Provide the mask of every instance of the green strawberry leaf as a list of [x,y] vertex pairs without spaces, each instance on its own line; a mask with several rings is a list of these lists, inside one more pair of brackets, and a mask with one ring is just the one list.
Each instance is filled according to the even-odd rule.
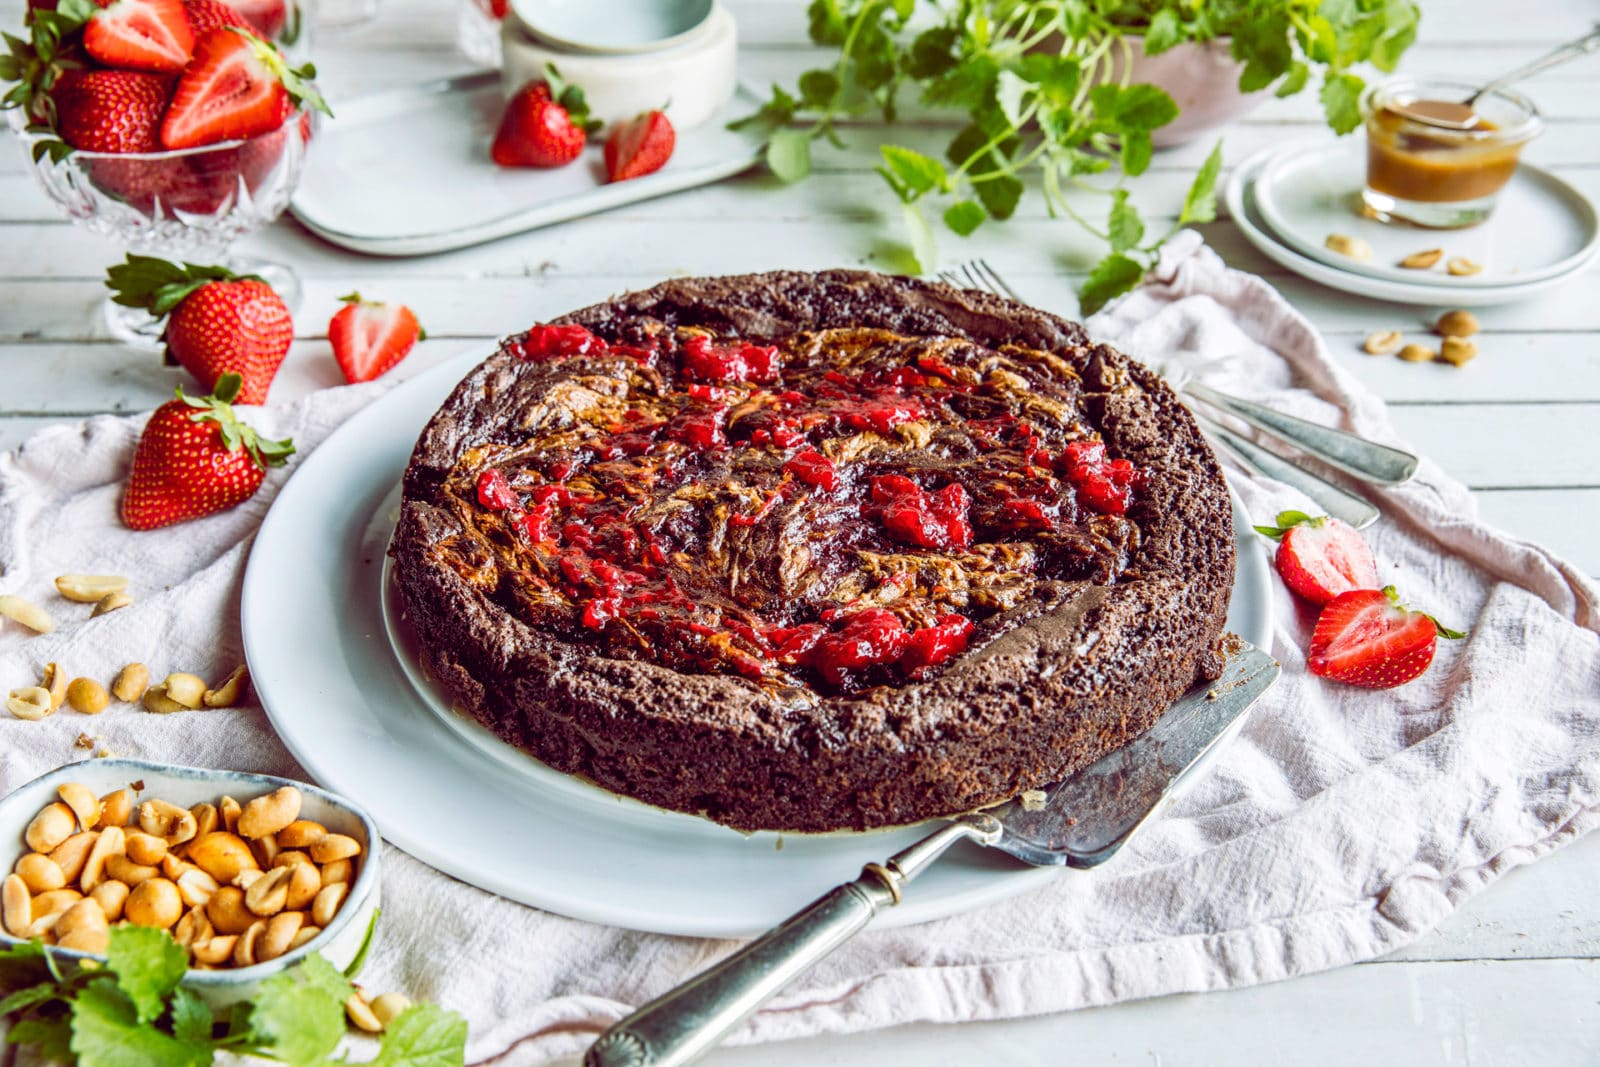
[[1303,525],[1317,527],[1324,525],[1328,520],[1328,516],[1312,516],[1299,510],[1285,510],[1276,516],[1276,526],[1255,525],[1251,527],[1257,532],[1275,541],[1280,540],[1289,529]]

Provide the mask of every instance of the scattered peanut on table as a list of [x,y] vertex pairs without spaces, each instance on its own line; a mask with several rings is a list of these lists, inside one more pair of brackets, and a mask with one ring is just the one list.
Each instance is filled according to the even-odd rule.
[[[360,842],[301,816],[302,793],[289,785],[239,805],[231,796],[185,808],[153,796],[136,805],[130,788],[98,796],[82,783],[68,782],[58,788],[58,798],[37,814],[25,831],[27,850],[15,863],[0,892],[0,923],[7,934],[92,953],[105,951],[111,924],[128,923],[168,930],[186,950],[195,969],[243,967],[275,959],[308,943],[340,914],[365,853]],[[385,994],[369,1004],[359,993],[347,1009],[356,1025],[376,1033],[409,1004],[401,994]],[[49,691],[38,687],[34,706],[48,707]]]

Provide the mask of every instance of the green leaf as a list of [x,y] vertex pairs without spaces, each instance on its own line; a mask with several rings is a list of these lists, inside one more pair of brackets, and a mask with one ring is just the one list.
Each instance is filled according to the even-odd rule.
[[775,176],[785,183],[796,182],[806,177],[811,171],[810,136],[807,131],[795,129],[782,129],[774,132],[767,145],[765,155],[767,164]]
[[1448,639],[1455,640],[1463,639],[1467,637],[1467,632],[1450,629],[1439,623],[1437,619],[1433,620],[1438,636]]
[[799,85],[803,102],[810,107],[821,109],[830,105],[839,90],[838,78],[833,71],[823,69],[807,70],[800,76]]
[[972,200],[960,200],[946,209],[943,216],[946,226],[959,235],[966,236],[970,234],[988,217],[988,213],[981,204]]
[[393,1019],[386,1028],[378,1055],[371,1062],[371,1067],[459,1067],[463,1062],[468,1029],[466,1020],[457,1014],[432,1004],[415,1004]]
[[813,0],[808,9],[808,29],[811,40],[816,44],[838,46],[843,44],[847,31],[847,25],[837,0]]
[[926,30],[917,36],[912,44],[907,64],[907,74],[918,80],[926,80],[943,74],[952,69],[958,61],[956,51],[960,38],[957,30],[953,27],[941,25]]
[[1275,517],[1276,526],[1255,525],[1251,527],[1257,532],[1275,541],[1280,540],[1289,529],[1302,525],[1320,527],[1328,521],[1328,516],[1313,516],[1300,510],[1284,510]]
[[1082,313],[1087,316],[1097,311],[1113,298],[1134,288],[1144,276],[1145,267],[1125,254],[1115,253],[1100,261],[1091,272],[1078,294]]
[[1108,220],[1108,236],[1113,252],[1122,252],[1137,246],[1144,237],[1145,227],[1136,209],[1129,202],[1129,194],[1126,189],[1118,188],[1112,194],[1113,198]]
[[882,144],[879,149],[885,165],[880,170],[901,193],[903,200],[911,201],[937,188],[944,189],[948,187],[949,180],[946,168],[937,160],[902,146],[890,144]]
[[1203,223],[1212,222],[1216,218],[1215,188],[1222,161],[1222,142],[1219,138],[1187,191],[1178,224]]
[[1130,177],[1135,177],[1141,174],[1148,168],[1153,152],[1153,143],[1149,133],[1141,129],[1133,129],[1124,133],[1120,147],[1120,161],[1123,172]]
[[1362,79],[1355,75],[1347,73],[1335,74],[1329,73],[1319,95],[1330,127],[1340,134],[1347,134],[1360,126],[1362,121],[1359,105],[1359,99],[1364,87]]
[[62,996],[60,988],[54,981],[46,981],[34,985],[15,990],[0,1000],[0,1017],[19,1012]]
[[1009,175],[1000,175],[993,178],[973,182],[973,190],[991,217],[1002,220],[1009,218],[1014,212],[1023,192],[1023,183],[1018,179]]
[[920,270],[925,273],[934,271],[937,261],[937,248],[933,233],[921,211],[919,205],[913,202],[902,203],[902,211],[908,233],[912,253]]
[[1022,115],[1025,97],[1034,90],[1034,85],[1010,70],[1001,70],[995,84],[995,97],[997,104],[1007,120],[1014,127],[1021,127],[1023,120]]
[[301,965],[262,981],[250,1013],[250,1029],[256,1043],[283,1062],[298,1067],[318,1066],[336,1047],[345,1030],[343,1002],[351,993],[349,985],[324,959],[318,969],[311,964],[321,956],[311,956]]
[[71,1013],[71,1050],[79,1067],[205,1067],[212,1062],[213,1053],[209,1043],[198,1044],[181,1041],[140,1022],[133,1002],[117,985],[117,980],[108,976],[90,981],[74,998]]
[[1304,89],[1309,78],[1310,68],[1303,62],[1295,60],[1288,73],[1276,88],[1275,95],[1279,98],[1285,98],[1296,94]]
[[1145,84],[1135,84],[1123,90],[1116,99],[1114,114],[1116,121],[1124,127],[1148,131],[1170,123],[1179,113],[1178,105],[1169,94],[1157,86]]
[[196,994],[186,987],[180,985],[172,994],[170,1012],[170,1024],[174,1038],[182,1042],[195,1044],[210,1041],[213,1029],[214,1017],[211,1008]]
[[351,961],[342,972],[345,978],[354,980],[364,966],[374,940],[376,929],[382,913],[382,908],[374,908],[367,925],[362,942]]
[[1177,11],[1171,7],[1164,7],[1152,16],[1145,32],[1144,48],[1147,54],[1154,55],[1164,52],[1182,42],[1183,32]]
[[[134,1006],[140,1023],[148,1023],[163,1014],[165,997],[179,984],[187,969],[187,954],[166,931],[136,925],[118,925],[110,930],[106,956],[108,968],[115,974],[118,988],[127,995]],[[234,395],[241,380],[238,374],[228,374],[219,381],[216,394],[220,397],[228,378],[233,379]]]
[[1000,73],[1000,66],[990,54],[984,53],[966,58],[948,71],[925,85],[922,94],[922,103],[938,107],[949,107],[970,112],[984,106],[992,97],[992,92]]
[[48,1018],[33,1016],[22,1018],[11,1025],[5,1039],[8,1044],[36,1047],[39,1057],[48,1063],[69,1063],[72,1059],[71,1041],[72,1033],[70,1017],[64,1015]]

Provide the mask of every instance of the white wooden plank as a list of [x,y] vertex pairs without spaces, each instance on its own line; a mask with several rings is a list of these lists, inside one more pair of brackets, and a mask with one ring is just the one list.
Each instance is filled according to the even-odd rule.
[[1595,428],[1600,425],[1600,403],[1566,404],[1491,404],[1393,405],[1389,410],[1400,435],[1472,488],[1600,487],[1600,452],[1595,451]]
[[[1325,337],[1332,357],[1389,402],[1460,403],[1485,403],[1547,401],[1600,401],[1600,348],[1590,336],[1579,333],[1483,333],[1473,338],[1480,352],[1478,358],[1460,369],[1442,363],[1422,364],[1406,363],[1392,356],[1370,356],[1360,349],[1363,333],[1333,334]],[[1373,329],[1405,330],[1408,340],[1437,347],[1441,339],[1427,330],[1426,317],[1413,311],[1409,317],[1395,317],[1386,325],[1375,315]]]
[[[1583,572],[1600,581],[1600,536],[1600,489],[1506,489],[1502,490],[1480,490],[1474,493],[1482,518],[1501,529],[1546,546],[1570,561]],[[1575,912],[1589,920],[1600,920],[1600,899],[1593,896],[1592,887],[1600,882],[1600,857],[1596,857],[1593,871],[1584,878],[1590,902]]]

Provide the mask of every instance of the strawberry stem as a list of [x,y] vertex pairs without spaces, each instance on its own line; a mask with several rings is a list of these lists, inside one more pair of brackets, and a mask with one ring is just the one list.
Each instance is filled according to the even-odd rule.
[[231,405],[242,389],[242,376],[233,371],[220,376],[209,398],[195,398],[187,396],[180,385],[175,390],[177,399],[194,410],[188,417],[196,423],[209,421],[217,423],[225,449],[231,452],[243,448],[260,468],[282,467],[295,450],[292,440],[272,440],[260,437],[251,426],[239,421]]
[[333,114],[325,100],[310,82],[316,75],[315,67],[309,63],[298,69],[292,68],[276,46],[244,28],[230,26],[226,28],[249,41],[256,56],[280,82],[292,99],[331,118]]
[[[1459,640],[1468,637],[1467,631],[1457,631],[1446,627],[1438,621],[1436,617],[1426,613],[1418,612],[1415,614],[1423,614],[1434,626],[1439,637],[1452,640]],[[1384,587],[1383,592],[1393,606],[1402,611],[1411,612],[1409,608],[1400,601],[1396,587],[1391,585]]]
[[198,288],[212,281],[265,280],[258,275],[239,275],[219,265],[200,265],[187,262],[180,266],[159,258],[129,253],[125,262],[108,268],[105,284],[113,292],[112,301],[120,305],[146,309],[159,318],[167,316]]
[[1297,510],[1285,510],[1276,516],[1276,526],[1255,525],[1251,527],[1257,532],[1275,541],[1279,541],[1289,529],[1302,525],[1317,527],[1324,525],[1328,521],[1328,516],[1313,516]]

